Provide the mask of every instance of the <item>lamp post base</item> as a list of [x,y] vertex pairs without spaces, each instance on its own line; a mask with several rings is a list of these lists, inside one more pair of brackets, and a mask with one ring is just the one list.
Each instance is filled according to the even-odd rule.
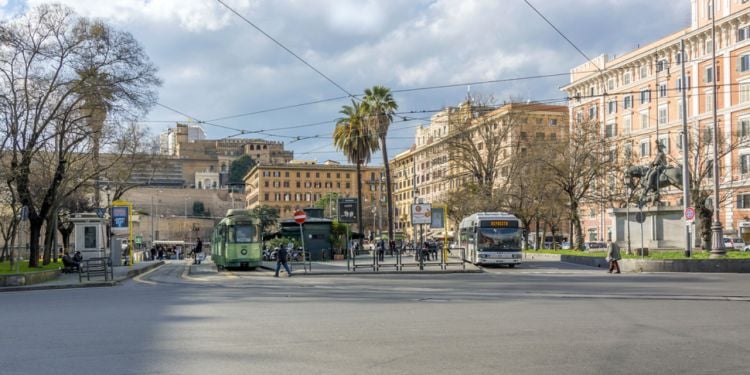
[[714,221],[711,226],[712,236],[712,243],[711,250],[709,258],[711,259],[722,258],[726,256],[726,251],[724,247],[723,234],[723,230],[721,222],[717,221]]

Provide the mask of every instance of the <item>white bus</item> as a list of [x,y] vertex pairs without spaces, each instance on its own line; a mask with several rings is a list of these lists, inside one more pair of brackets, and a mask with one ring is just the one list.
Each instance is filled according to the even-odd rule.
[[499,265],[506,264],[511,268],[522,262],[522,239],[523,231],[520,220],[511,214],[500,212],[483,212],[473,214],[463,219],[459,226],[458,245],[465,249],[464,256],[464,261],[482,265],[494,264]]

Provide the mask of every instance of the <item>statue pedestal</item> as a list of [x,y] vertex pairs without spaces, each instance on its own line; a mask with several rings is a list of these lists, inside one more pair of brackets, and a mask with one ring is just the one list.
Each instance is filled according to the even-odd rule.
[[[631,249],[646,248],[651,250],[663,248],[668,249],[686,249],[686,226],[682,208],[668,207],[644,207],[641,211],[636,207],[630,207],[628,215],[628,209],[624,208],[609,209],[607,212],[614,224],[612,231],[613,239],[623,250],[627,249],[629,230]],[[642,212],[645,218],[642,224],[635,219],[638,212]],[[691,238],[695,239],[695,230]]]

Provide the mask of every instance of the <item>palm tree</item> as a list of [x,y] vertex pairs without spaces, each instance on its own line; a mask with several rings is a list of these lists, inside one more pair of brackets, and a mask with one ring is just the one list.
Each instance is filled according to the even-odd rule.
[[394,240],[393,210],[392,197],[392,185],[386,143],[386,139],[389,127],[393,120],[393,115],[398,108],[397,104],[388,88],[381,86],[374,86],[370,89],[365,89],[365,95],[363,99],[363,108],[367,121],[367,125],[376,134],[379,139],[382,152],[386,182],[387,202],[388,234],[389,240]]
[[360,234],[359,239],[360,248],[362,248],[362,230],[363,226],[362,222],[363,218],[362,213],[362,194],[361,165],[369,162],[371,158],[372,153],[378,149],[378,145],[376,136],[366,124],[363,120],[362,106],[358,103],[352,100],[352,106],[347,105],[343,106],[340,112],[344,117],[340,118],[337,122],[333,135],[334,144],[337,149],[342,151],[350,162],[356,164],[357,191],[358,201],[358,226]]

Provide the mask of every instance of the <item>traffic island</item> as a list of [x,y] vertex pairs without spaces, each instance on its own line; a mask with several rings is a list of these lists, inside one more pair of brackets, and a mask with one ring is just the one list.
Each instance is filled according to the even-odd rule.
[[[714,273],[750,273],[750,259],[620,259],[619,265],[622,272],[685,272]],[[609,264],[603,257],[595,256],[582,256],[526,252],[523,257],[528,260],[554,260],[599,268],[608,269]]]

